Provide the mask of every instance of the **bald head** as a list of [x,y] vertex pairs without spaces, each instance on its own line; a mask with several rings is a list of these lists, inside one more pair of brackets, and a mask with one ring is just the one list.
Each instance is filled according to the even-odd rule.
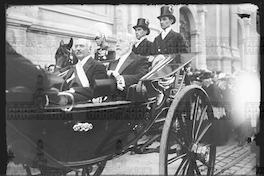
[[90,55],[91,51],[91,43],[90,41],[86,39],[80,38],[81,39],[77,39],[74,43],[74,52],[76,56],[79,60],[81,60],[87,56]]

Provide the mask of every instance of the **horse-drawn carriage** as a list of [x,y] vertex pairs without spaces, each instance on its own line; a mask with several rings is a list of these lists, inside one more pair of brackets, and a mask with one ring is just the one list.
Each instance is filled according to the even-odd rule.
[[[63,106],[49,104],[49,97],[54,96],[53,92],[40,91],[36,96],[36,102],[24,102],[26,97],[31,97],[26,92],[10,91],[6,92],[7,100],[6,108],[7,140],[8,149],[15,154],[14,162],[25,164],[26,168],[38,168],[43,175],[65,175],[69,172],[82,168],[83,174],[100,175],[105,167],[107,161],[132,150],[143,151],[150,144],[158,139],[160,140],[159,153],[159,175],[213,175],[216,150],[214,143],[215,136],[214,119],[211,104],[207,95],[201,87],[189,83],[185,67],[198,55],[195,53],[178,55],[165,55],[165,59],[157,64],[150,72],[140,79],[139,83],[130,88],[126,100],[108,101],[97,103],[80,103]],[[103,96],[110,96],[113,92],[112,85],[103,88],[98,84],[97,90],[103,90]],[[152,137],[143,144],[138,145],[138,140],[144,135],[148,134],[151,130]],[[14,101],[16,99],[22,102]]]

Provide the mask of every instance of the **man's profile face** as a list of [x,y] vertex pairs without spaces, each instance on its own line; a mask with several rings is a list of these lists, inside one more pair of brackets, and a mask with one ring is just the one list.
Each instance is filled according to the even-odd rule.
[[97,46],[101,46],[103,42],[104,38],[102,37],[96,37],[95,39]]
[[89,45],[87,40],[85,39],[79,39],[77,40],[76,41],[74,46],[74,50],[76,57],[80,60],[81,60],[90,54],[90,46],[87,45]]
[[172,25],[173,20],[168,17],[163,17],[159,18],[160,20],[160,24],[162,29],[164,30]]
[[202,85],[207,87],[211,84],[212,80],[211,78],[206,78],[208,79],[204,79],[202,82]]
[[138,40],[145,36],[146,36],[147,32],[147,31],[140,27],[136,27],[138,28],[135,28],[135,33],[136,37]]

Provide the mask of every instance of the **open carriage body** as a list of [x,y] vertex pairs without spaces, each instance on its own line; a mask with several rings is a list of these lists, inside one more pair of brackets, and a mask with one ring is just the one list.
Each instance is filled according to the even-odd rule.
[[[211,104],[207,95],[199,86],[191,85],[187,78],[186,67],[195,57],[196,53],[177,55],[166,55],[164,60],[160,62],[146,75],[138,83],[148,91],[143,94],[135,90],[139,87],[131,87],[126,100],[97,103],[89,103],[73,104],[67,107],[52,106],[48,105],[47,98],[54,94],[43,92],[41,102],[46,105],[38,107],[33,103],[25,103],[25,99],[33,96],[23,92],[8,92],[6,96],[7,102],[6,108],[7,142],[8,147],[15,155],[14,161],[32,167],[39,168],[43,174],[48,173],[50,169],[62,169],[61,175],[76,169],[82,168],[86,173],[91,172],[95,175],[100,175],[106,161],[136,148],[140,150],[160,137],[160,147],[159,172],[163,175],[171,174],[182,175],[213,175],[215,156],[214,133],[214,119]],[[150,131],[157,133],[143,147],[136,144],[139,139]],[[87,166],[97,165],[97,171],[86,170]],[[162,92],[163,98],[158,98]]]

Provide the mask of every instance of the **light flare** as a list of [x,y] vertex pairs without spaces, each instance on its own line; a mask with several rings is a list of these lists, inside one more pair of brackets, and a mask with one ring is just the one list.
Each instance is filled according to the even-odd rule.
[[235,121],[235,123],[239,124],[246,120],[250,120],[251,121],[251,125],[252,127],[256,127],[257,121],[259,117],[260,95],[260,79],[258,74],[254,73],[250,73],[246,72],[248,73],[241,73],[236,80],[234,85],[233,94],[232,104],[234,115],[233,117]]

